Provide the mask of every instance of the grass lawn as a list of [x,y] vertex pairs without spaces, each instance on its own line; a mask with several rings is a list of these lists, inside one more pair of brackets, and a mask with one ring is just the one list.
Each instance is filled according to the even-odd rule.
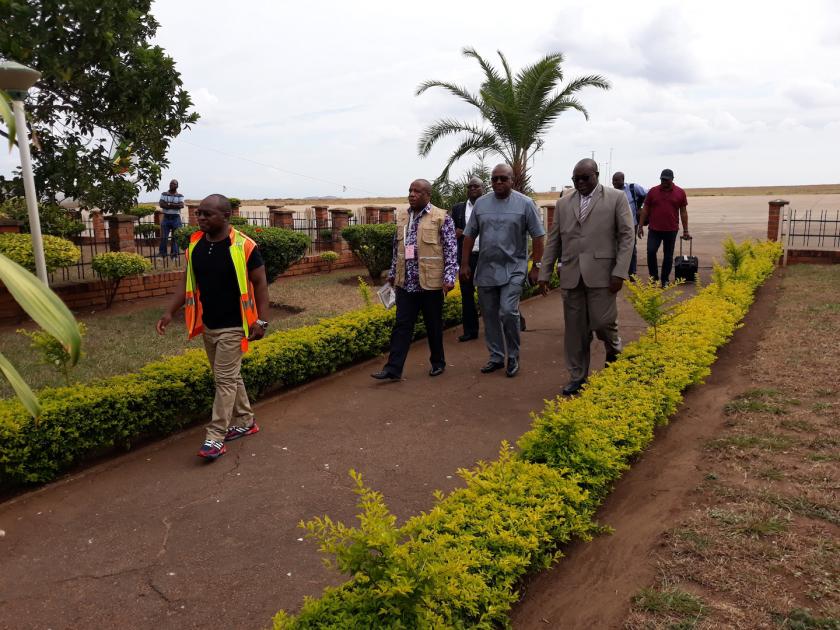
[[700,466],[706,479],[692,496],[694,507],[680,524],[664,535],[657,553],[659,576],[656,583],[638,592],[625,625],[628,630],[691,628],[769,628],[840,629],[840,406],[840,266],[795,266],[785,269],[775,317],[769,321],[757,351],[746,366],[752,385],[723,406],[727,428],[719,438],[706,442]]
[[[187,343],[181,312],[177,315],[164,337],[157,336],[154,327],[171,296],[159,299],[115,304],[111,311],[82,312],[75,315],[87,325],[87,334],[83,341],[84,356],[71,373],[73,382],[83,382],[131,371],[149,362],[168,355],[179,354],[189,347],[203,347],[200,337]],[[269,289],[272,306],[270,317],[272,330],[293,328],[313,324],[321,319],[363,307],[356,278],[361,275],[371,284],[365,268],[337,270],[329,274],[315,274],[281,279],[272,284]],[[38,329],[34,323],[29,322],[19,326],[10,325],[0,328],[0,346],[4,355],[11,361],[33,388],[63,385],[62,377],[53,367],[40,364],[40,355],[30,348],[30,340],[16,332],[17,328]],[[0,397],[12,396],[12,391],[5,379],[0,378]]]

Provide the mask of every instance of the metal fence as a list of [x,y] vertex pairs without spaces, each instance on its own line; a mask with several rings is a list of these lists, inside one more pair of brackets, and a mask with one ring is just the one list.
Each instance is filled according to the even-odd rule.
[[788,254],[792,252],[810,251],[835,252],[840,252],[840,210],[799,210],[791,208],[783,208],[780,215],[778,239],[783,245],[784,251],[783,264],[787,264]]
[[[90,216],[82,219],[86,229],[78,236],[72,239],[81,252],[79,263],[58,269],[49,275],[50,284],[57,284],[99,279],[90,266],[95,255],[111,251],[109,240],[109,229],[107,221],[104,226],[104,233],[96,234]],[[135,252],[148,259],[154,272],[165,272],[184,269],[183,252],[179,250],[179,256],[171,257],[171,242],[167,244],[164,255],[160,251],[160,227],[154,223],[153,215],[149,215],[138,220],[135,225]],[[312,241],[306,255],[318,254],[333,249],[332,220],[320,223],[314,219],[294,218],[294,230],[306,234]],[[248,211],[239,213],[251,225],[266,227],[270,225],[268,211]],[[357,218],[351,214],[349,221],[351,225],[357,223]],[[156,226],[151,228],[143,226]]]

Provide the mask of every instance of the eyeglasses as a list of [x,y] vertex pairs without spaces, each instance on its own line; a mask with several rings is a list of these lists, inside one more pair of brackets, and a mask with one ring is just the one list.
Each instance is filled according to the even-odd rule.
[[510,177],[506,175],[502,175],[498,176],[492,176],[491,179],[492,182],[504,182],[509,181]]
[[[588,174],[586,175],[582,175],[572,176],[571,180],[575,183],[580,182],[588,182],[593,176]],[[594,174],[597,176],[598,173]]]
[[482,188],[482,185],[478,184],[470,184],[466,187],[470,189],[475,188]]

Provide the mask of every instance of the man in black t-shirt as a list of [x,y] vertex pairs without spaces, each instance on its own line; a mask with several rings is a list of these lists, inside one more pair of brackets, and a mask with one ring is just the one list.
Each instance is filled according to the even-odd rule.
[[225,442],[259,432],[240,372],[242,355],[247,349],[249,341],[262,339],[268,326],[267,316],[269,303],[267,279],[263,259],[254,241],[229,225],[231,209],[229,200],[221,195],[211,195],[202,201],[196,212],[200,229],[192,238],[186,254],[187,266],[181,284],[168,308],[157,323],[157,332],[162,335],[176,312],[186,303],[186,318],[189,337],[202,333],[206,350],[214,376],[216,390],[211,420],[207,427],[206,440],[197,455],[213,461],[226,452]]

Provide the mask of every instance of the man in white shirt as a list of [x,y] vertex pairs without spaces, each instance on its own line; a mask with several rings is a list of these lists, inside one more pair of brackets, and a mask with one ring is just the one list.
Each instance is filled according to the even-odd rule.
[[[458,250],[458,260],[461,261],[463,242],[464,238],[463,231],[472,214],[474,204],[478,198],[484,194],[484,184],[480,178],[472,177],[468,183],[467,189],[468,197],[467,201],[455,204],[452,209],[452,217],[455,225]],[[459,342],[464,342],[477,339],[479,334],[479,321],[475,298],[475,287],[471,276],[468,281],[461,280],[463,334],[457,338]],[[479,241],[477,237],[469,257],[469,262],[472,274],[474,274],[478,259]]]

